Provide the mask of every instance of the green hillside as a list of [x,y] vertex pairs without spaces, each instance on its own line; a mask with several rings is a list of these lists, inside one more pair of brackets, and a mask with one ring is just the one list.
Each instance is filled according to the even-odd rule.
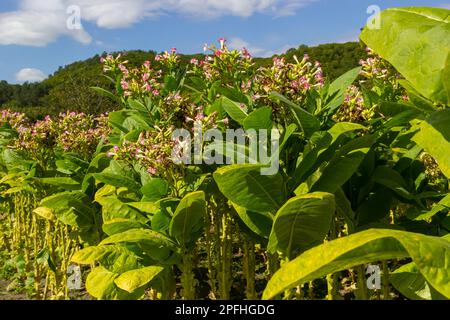
[[[59,69],[47,79],[40,83],[26,83],[22,85],[12,85],[4,81],[0,81],[0,108],[8,108],[26,113],[33,118],[40,118],[47,114],[56,114],[63,111],[70,110],[80,111],[91,114],[96,114],[115,109],[117,107],[113,102],[91,90],[91,86],[99,86],[105,88],[111,87],[111,82],[102,76],[102,68],[99,61],[100,54],[84,61],[75,62]],[[358,43],[350,42],[342,44],[327,44],[311,47],[304,45],[290,49],[283,56],[292,61],[294,55],[301,57],[307,53],[313,61],[320,61],[328,78],[333,79],[358,65],[359,60],[366,56],[364,47]],[[152,60],[156,54],[155,51],[132,51],[116,52],[111,54],[123,53],[131,65],[138,65],[147,60]],[[272,58],[256,58],[255,61],[258,66],[265,66],[272,63]],[[182,55],[182,63],[186,65],[193,57],[202,58],[198,55]],[[102,56],[108,54],[104,52]]]

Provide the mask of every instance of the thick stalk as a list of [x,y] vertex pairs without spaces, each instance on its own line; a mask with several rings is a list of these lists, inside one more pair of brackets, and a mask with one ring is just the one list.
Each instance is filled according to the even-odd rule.
[[315,299],[314,288],[314,282],[312,281],[310,281],[308,287],[308,297],[310,300],[314,300]]
[[214,215],[213,210],[209,210],[209,214],[208,211],[205,218],[206,222],[206,235],[205,239],[206,243],[206,247],[208,266],[208,277],[209,283],[211,290],[211,295],[213,299],[217,296],[216,279],[216,273],[214,267],[214,256],[213,252],[214,244],[214,238],[211,233],[214,222]]
[[363,265],[359,265],[361,266],[356,267],[357,275],[357,282],[356,299],[359,300],[369,300],[368,291],[366,280],[366,276],[365,269]]
[[383,279],[382,277],[383,293],[383,299],[386,300],[390,300],[390,294],[389,275],[389,270],[388,266],[387,261],[383,261],[382,264],[382,271]]
[[[330,274],[326,276],[327,282],[327,299],[330,300],[336,300],[338,297],[338,275],[336,274]],[[330,235],[329,233],[328,241],[331,241],[337,238],[337,235],[339,231],[339,225],[337,221],[336,222],[336,217],[333,217],[331,225]]]
[[255,285],[255,247],[252,241],[247,239],[243,239],[244,247],[244,256],[243,267],[244,275],[246,282],[246,298],[249,300],[254,300],[257,298],[256,294]]
[[193,254],[187,251],[189,250],[184,250],[183,259],[183,263],[181,267],[182,274],[181,275],[182,294],[184,300],[194,300],[196,295],[196,291],[195,276],[194,276],[192,263],[193,259]]
[[218,295],[221,299],[222,278],[223,268],[223,266],[221,262],[224,258],[222,254],[222,244],[221,237],[222,227],[221,229],[222,216],[221,212],[216,207],[216,214],[214,217],[214,224],[215,228],[214,237],[215,235],[214,241],[216,250],[215,251],[216,253],[215,262],[217,273]]
[[232,252],[231,223],[231,219],[227,213],[222,215],[221,245],[220,244],[221,249],[221,270],[219,278],[219,282],[220,300],[230,300],[231,280],[231,270],[232,256]]

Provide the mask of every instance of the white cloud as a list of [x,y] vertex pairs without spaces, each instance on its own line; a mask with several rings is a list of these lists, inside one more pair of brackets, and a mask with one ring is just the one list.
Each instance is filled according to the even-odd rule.
[[450,3],[446,4],[442,4],[441,7],[446,9],[450,9]]
[[82,29],[76,30],[69,30],[67,27],[67,20],[70,16],[66,14],[66,7],[63,0],[46,0],[45,2],[36,0],[21,0],[18,11],[4,13],[0,13],[0,44],[5,45],[9,45],[14,44],[19,45],[38,46],[36,47],[45,46],[54,41],[61,35],[67,35],[84,44],[90,43],[92,39],[89,34]]
[[24,68],[19,71],[15,76],[17,81],[20,82],[39,82],[43,80],[48,77],[41,70],[33,68]]
[[176,14],[203,19],[208,19],[228,15],[246,18],[256,13],[262,13],[278,17],[293,14],[300,8],[316,0],[167,0],[163,1],[159,0],[49,0],[19,0],[18,10],[10,12],[0,13],[0,45],[8,45],[13,44],[35,46],[45,46],[61,36],[69,36],[82,43],[86,44],[91,43],[92,38],[84,29],[76,30],[68,30],[66,23],[69,16],[65,10],[72,5],[80,6],[81,11],[81,20],[95,23],[98,27],[110,29],[127,27],[147,18],[170,14]]
[[275,50],[269,50],[261,48],[257,46],[255,46],[249,43],[243,39],[238,37],[234,37],[230,39],[228,44],[229,48],[234,49],[241,50],[242,48],[246,48],[253,56],[260,57],[270,57],[276,54],[280,54],[285,52],[289,49],[293,47],[294,46],[286,45],[284,46],[279,49]]
[[287,0],[286,2],[285,0],[283,5],[276,8],[275,7],[274,13],[276,17],[290,16],[295,15],[295,14],[299,9],[308,5],[318,0],[305,0],[301,1],[293,0]]
[[244,48],[245,48],[254,56],[264,56],[265,51],[267,50],[252,45],[246,41],[238,37],[235,37],[230,39],[228,44],[229,48],[234,49],[240,50]]

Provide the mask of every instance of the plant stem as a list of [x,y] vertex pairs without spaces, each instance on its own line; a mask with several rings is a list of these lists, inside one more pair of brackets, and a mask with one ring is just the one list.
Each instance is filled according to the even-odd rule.
[[246,298],[249,300],[256,300],[255,281],[255,250],[254,243],[250,240],[244,238],[243,244],[244,242],[244,255],[243,268],[244,274],[246,281]]
[[214,257],[213,253],[214,243],[214,237],[211,236],[211,231],[214,224],[214,219],[213,210],[209,210],[206,214],[205,221],[206,219],[206,230],[205,234],[206,242],[206,249],[208,265],[208,277],[209,283],[211,290],[211,294],[215,299],[217,293],[216,282],[216,273],[214,269]]
[[389,270],[388,266],[387,261],[383,261],[382,264],[382,271],[383,277],[382,281],[383,287],[383,299],[386,300],[390,300],[390,294],[389,275]]
[[219,281],[220,300],[230,300],[231,280],[231,272],[232,252],[231,223],[231,218],[226,212],[222,216],[221,244],[221,269]]
[[193,254],[189,252],[185,248],[183,256],[183,263],[181,267],[182,272],[181,277],[181,282],[183,290],[183,300],[194,300],[196,295],[196,291],[195,278],[193,271],[192,264],[193,258]]
[[368,294],[368,290],[366,280],[365,273],[365,269],[363,265],[359,265],[361,266],[356,267],[357,273],[357,284],[356,299],[359,300],[369,300]]
[[[327,299],[330,300],[335,300],[338,296],[337,290],[338,286],[338,274],[330,274],[326,276],[327,282]],[[337,238],[337,235],[339,231],[339,226],[338,221],[336,221],[337,217],[335,216],[334,215],[331,224],[330,233],[327,241],[331,241]]]

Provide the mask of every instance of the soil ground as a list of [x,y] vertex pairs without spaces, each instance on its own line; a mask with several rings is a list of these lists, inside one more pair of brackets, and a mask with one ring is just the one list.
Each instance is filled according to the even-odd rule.
[[1,279],[0,280],[0,300],[28,300],[28,298],[26,294],[24,293],[8,292],[7,289],[9,282],[5,280]]

